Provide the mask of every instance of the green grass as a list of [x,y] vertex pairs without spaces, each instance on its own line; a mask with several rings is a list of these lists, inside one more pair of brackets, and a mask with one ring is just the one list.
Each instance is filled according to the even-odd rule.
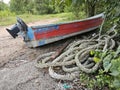
[[64,17],[55,23],[64,22],[70,21],[77,20],[78,20],[86,18],[86,16],[84,12],[80,12],[79,17],[76,18],[73,14],[74,13],[68,13],[64,16],[62,16]]
[[[31,22],[39,21],[45,19],[59,18],[60,18],[60,21],[55,22],[55,23],[68,21],[73,20],[74,20],[74,18],[72,14],[73,13],[62,13],[58,14],[54,14],[42,15],[33,15],[29,14],[17,15],[13,16],[5,17],[1,19],[0,20],[0,26],[2,26],[11,25],[16,23],[16,17],[19,17],[26,22],[26,23]],[[81,18],[84,18],[84,14],[83,17],[81,13]]]

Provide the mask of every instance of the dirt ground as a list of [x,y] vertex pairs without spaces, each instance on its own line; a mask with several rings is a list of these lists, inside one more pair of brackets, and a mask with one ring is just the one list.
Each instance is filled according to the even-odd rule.
[[[41,70],[36,69],[35,67],[35,63],[34,59],[41,54],[43,54],[47,52],[54,51],[60,48],[63,43],[64,45],[64,41],[57,42],[47,45],[41,47],[35,48],[32,49],[27,47],[23,41],[24,40],[20,37],[13,39],[5,29],[11,27],[11,25],[9,26],[0,26],[0,90],[64,90],[62,89],[61,89],[60,84],[56,83],[54,79],[53,79],[48,75],[47,71]],[[38,22],[33,23],[29,23],[28,26],[34,25],[47,24],[52,23],[58,20],[58,19],[54,18],[56,19],[52,19],[42,20]]]

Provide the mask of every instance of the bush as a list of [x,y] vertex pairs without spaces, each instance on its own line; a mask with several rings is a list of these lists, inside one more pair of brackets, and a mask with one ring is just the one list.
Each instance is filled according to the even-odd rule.
[[5,11],[0,11],[0,20],[5,18],[6,17],[11,16],[15,16],[15,13],[13,13],[8,10],[3,10]]

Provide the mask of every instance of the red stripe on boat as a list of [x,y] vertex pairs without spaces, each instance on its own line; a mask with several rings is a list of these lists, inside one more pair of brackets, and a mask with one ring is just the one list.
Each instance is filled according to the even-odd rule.
[[34,32],[36,33],[34,33],[36,41],[37,40],[42,39],[46,39],[58,36],[63,36],[69,34],[75,33],[81,31],[85,31],[83,30],[87,29],[99,26],[99,24],[100,26],[103,20],[102,18],[95,18],[97,19],[88,20],[84,21],[76,22],[66,24],[62,24],[58,26],[60,27],[56,30],[57,29],[50,31],[39,33]]

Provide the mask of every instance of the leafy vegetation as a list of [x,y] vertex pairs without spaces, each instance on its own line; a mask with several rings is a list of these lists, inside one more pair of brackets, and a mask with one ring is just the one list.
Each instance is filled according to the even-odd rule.
[[113,79],[112,77],[106,74],[103,74],[103,71],[101,70],[100,69],[97,75],[96,74],[92,75],[90,75],[83,73],[80,74],[80,82],[83,82],[81,84],[85,87],[89,89],[90,90],[106,90],[106,89],[110,90],[114,89],[111,84],[111,83]]
[[5,11],[0,11],[0,20],[3,21],[5,20],[5,17],[14,16],[15,16],[15,13],[13,13],[8,10],[3,10]]
[[8,9],[8,5],[6,4],[2,1],[0,1],[0,11],[7,10]]
[[110,90],[120,90],[120,46],[119,46],[116,51],[114,51],[108,50],[104,52],[98,51],[100,52],[96,51],[90,51],[91,56],[92,55],[94,54],[94,57],[97,57],[101,59],[103,64],[102,65],[103,69],[102,67],[98,72],[98,73],[91,77],[91,76],[84,74],[80,74],[80,80],[82,80],[82,81],[88,88],[93,89],[98,88],[100,90],[102,89],[103,90],[105,87],[109,89]]
[[105,54],[109,54],[103,59],[103,64],[104,72],[109,73],[107,74],[111,75],[112,78],[113,76],[112,86],[119,90],[120,86],[120,55],[119,57],[120,53],[120,46],[119,46],[116,51],[117,52],[111,51],[110,51],[107,53]]

